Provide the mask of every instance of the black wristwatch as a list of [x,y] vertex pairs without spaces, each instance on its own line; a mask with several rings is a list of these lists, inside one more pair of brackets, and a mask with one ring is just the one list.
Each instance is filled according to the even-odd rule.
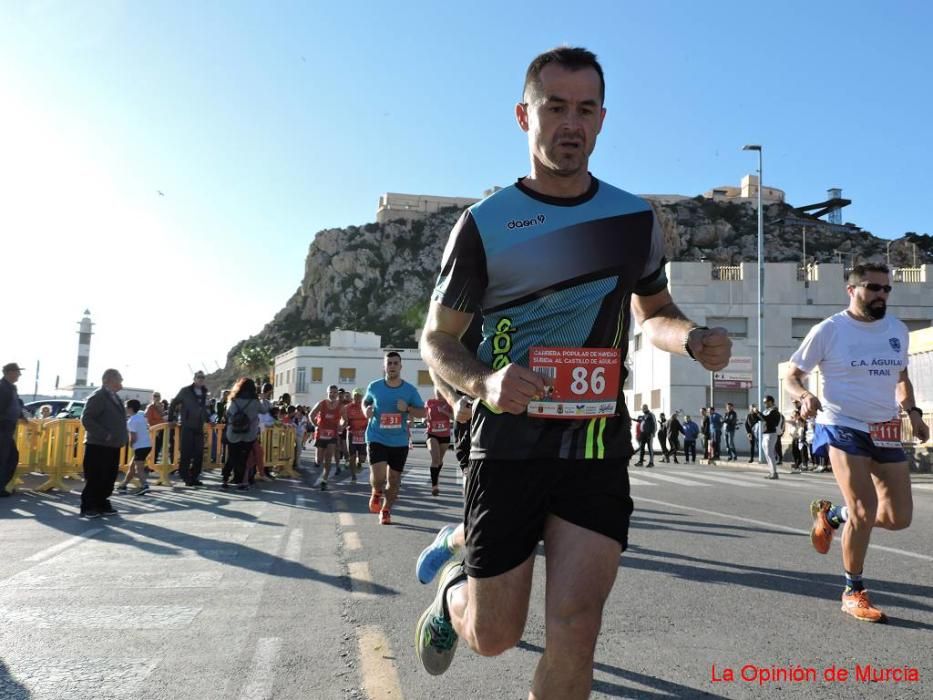
[[908,415],[913,412],[915,412],[919,414],[922,419],[923,415],[923,410],[916,406],[914,406],[906,410],[906,412]]
[[683,348],[686,354],[692,359],[696,362],[696,359],[692,351],[689,346],[689,334],[695,330],[709,330],[709,328],[705,326],[694,326],[687,331],[684,337],[683,342]]

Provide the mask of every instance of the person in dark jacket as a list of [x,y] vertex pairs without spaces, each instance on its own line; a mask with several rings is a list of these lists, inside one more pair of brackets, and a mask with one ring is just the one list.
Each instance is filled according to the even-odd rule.
[[110,499],[119,470],[120,452],[128,443],[129,435],[126,422],[126,411],[122,400],[117,393],[123,386],[121,373],[115,369],[107,369],[102,376],[102,386],[88,397],[81,418],[85,431],[85,450],[83,462],[85,485],[81,495],[80,516],[94,519],[103,515],[115,515],[118,511],[111,506]]
[[192,384],[181,389],[171,403],[170,412],[179,414],[181,419],[181,451],[178,470],[179,476],[187,486],[202,486],[203,484],[199,479],[203,464],[204,442],[204,425],[209,421],[208,404],[208,393],[205,383],[205,375],[201,370],[194,374],[194,380]]
[[672,414],[668,424],[668,432],[669,454],[672,458],[674,463],[678,463],[677,455],[680,448],[680,437],[683,433],[683,428],[681,423],[679,410],[675,410]]
[[749,443],[750,448],[749,457],[749,463],[755,462],[758,452],[758,431],[760,426],[758,424],[761,418],[757,405],[752,404],[745,420],[744,425]]
[[667,439],[668,429],[668,421],[665,415],[665,413],[661,412],[658,419],[658,439],[662,454],[662,461],[669,464],[669,451]]
[[737,461],[737,453],[735,448],[734,435],[736,431],[738,418],[733,403],[727,402],[724,417],[724,429],[725,443],[728,461]]
[[226,461],[222,471],[222,487],[227,488],[231,473],[238,489],[248,490],[248,475],[246,471],[247,459],[259,435],[259,414],[269,412],[269,406],[259,398],[255,383],[252,379],[243,376],[236,383],[230,394],[226,408],[226,418],[225,435],[227,446]]
[[706,406],[700,410],[701,415],[700,432],[702,439],[703,457],[710,461],[712,452],[710,421]]
[[653,442],[657,427],[655,415],[650,411],[646,403],[642,407],[642,414],[637,419],[640,427],[639,434],[639,459],[634,466],[642,466],[644,463],[644,453],[647,446],[649,456],[649,461],[646,467],[653,467],[654,451],[653,446]]
[[696,464],[696,441],[701,429],[699,427],[688,414],[683,425],[684,445],[684,453],[685,463],[688,463],[692,460]]
[[22,373],[21,368],[15,363],[8,363],[3,368],[3,377],[0,381],[0,497],[7,497],[11,494],[5,489],[12,479],[18,464],[19,455],[15,440],[18,421],[25,420],[23,413],[23,404],[19,396],[15,385]]

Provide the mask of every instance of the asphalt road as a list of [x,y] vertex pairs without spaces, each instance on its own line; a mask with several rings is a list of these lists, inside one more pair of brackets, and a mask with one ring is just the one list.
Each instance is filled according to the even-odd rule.
[[[451,455],[442,478],[442,496],[430,496],[425,448],[415,448],[391,526],[380,526],[367,508],[368,486],[338,479],[325,494],[312,488],[318,472],[308,467],[302,480],[280,480],[245,493],[221,491],[212,476],[204,490],[154,488],[145,498],[115,497],[121,516],[90,521],[77,519],[77,493],[47,495],[26,490],[0,502],[0,698],[275,699],[523,698],[544,644],[543,614],[544,566],[537,566],[528,623],[520,646],[494,659],[481,658],[462,646],[448,673],[436,679],[421,671],[413,651],[413,625],[435,590],[414,580],[414,560],[439,527],[460,517],[461,496]],[[839,495],[830,474],[784,475],[776,483],[763,480],[761,468],[670,465],[631,469],[636,507],[629,550],[621,558],[618,580],[608,602],[597,653],[593,698],[787,697],[932,698],[933,565],[933,479],[916,479],[914,523],[906,532],[876,532],[865,573],[874,600],[890,617],[889,625],[860,624],[839,612],[842,567],[837,545],[824,557],[808,545],[809,500]],[[865,670],[898,669],[899,678],[918,674],[920,681],[864,680]]]

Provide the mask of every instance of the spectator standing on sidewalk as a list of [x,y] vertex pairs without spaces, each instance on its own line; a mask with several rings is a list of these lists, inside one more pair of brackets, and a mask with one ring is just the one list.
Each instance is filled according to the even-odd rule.
[[644,454],[647,446],[649,456],[649,461],[646,467],[653,467],[654,451],[653,442],[657,427],[656,419],[653,413],[651,413],[647,404],[642,404],[642,414],[638,418],[638,422],[640,427],[639,436],[639,458],[634,466],[642,466],[644,463]]
[[675,410],[670,419],[668,429],[668,441],[670,448],[669,454],[672,458],[674,463],[678,463],[677,455],[680,448],[680,437],[683,433],[683,427],[680,421],[680,414],[679,410]]
[[123,378],[117,369],[107,369],[102,376],[102,386],[88,397],[81,418],[85,431],[85,450],[83,462],[85,485],[81,495],[80,516],[91,518],[117,514],[109,501],[119,471],[120,453],[128,441],[126,413],[123,403],[117,392],[121,391]]
[[721,414],[719,414],[714,406],[710,406],[709,410],[710,434],[711,440],[710,459],[710,463],[721,458],[721,445],[723,426],[723,419]]
[[658,440],[663,456],[662,461],[669,464],[669,452],[667,439],[668,431],[668,421],[664,413],[662,411],[659,415],[658,424]]
[[3,366],[3,376],[0,380],[0,497],[6,497],[11,494],[5,489],[13,477],[18,463],[19,455],[15,440],[18,421],[25,420],[23,413],[24,408],[15,385],[22,373],[21,368],[15,363],[9,363]]
[[774,480],[778,479],[777,464],[775,450],[779,430],[784,420],[779,411],[775,406],[773,396],[769,395],[764,398],[764,408],[761,421],[761,437],[765,458],[769,468],[769,474],[764,478]]
[[700,432],[702,439],[702,447],[704,458],[710,460],[712,452],[710,424],[708,409],[705,407],[701,409],[701,415]]
[[683,425],[684,445],[684,453],[685,463],[688,463],[692,460],[696,464],[696,444],[700,429],[696,422],[692,421],[691,417],[688,414]]
[[737,453],[735,447],[734,437],[737,427],[738,418],[733,403],[727,402],[723,421],[724,425],[724,434],[728,461],[737,461]]
[[151,450],[151,441],[147,421],[144,414],[140,413],[141,405],[139,401],[135,399],[126,400],[127,428],[130,442],[131,460],[124,478],[117,489],[125,493],[133,478],[138,478],[140,486],[132,495],[144,495],[148,490],[146,460]]
[[748,463],[754,462],[757,457],[758,451],[758,432],[761,416],[756,405],[752,404],[745,420],[744,425],[750,447]]
[[205,375],[203,371],[198,371],[194,375],[192,384],[181,389],[171,403],[171,409],[178,411],[181,419],[181,443],[179,467],[179,476],[187,486],[201,486],[204,484],[199,479],[203,464],[204,444],[204,425],[209,421],[208,404],[208,393],[205,383]]

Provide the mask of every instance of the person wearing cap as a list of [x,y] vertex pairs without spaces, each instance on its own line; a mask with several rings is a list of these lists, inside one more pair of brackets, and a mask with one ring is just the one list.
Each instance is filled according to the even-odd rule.
[[204,425],[209,421],[208,404],[208,393],[205,383],[205,375],[203,371],[197,371],[194,375],[192,384],[181,389],[171,403],[171,411],[180,411],[181,423],[181,451],[178,470],[179,475],[187,486],[203,486],[199,478],[203,463],[204,441]]
[[3,376],[0,380],[0,497],[7,497],[11,494],[5,489],[12,479],[18,463],[19,455],[15,440],[17,424],[19,420],[25,420],[23,416],[23,403],[19,397],[15,384],[23,372],[17,363],[8,363],[2,368]]

